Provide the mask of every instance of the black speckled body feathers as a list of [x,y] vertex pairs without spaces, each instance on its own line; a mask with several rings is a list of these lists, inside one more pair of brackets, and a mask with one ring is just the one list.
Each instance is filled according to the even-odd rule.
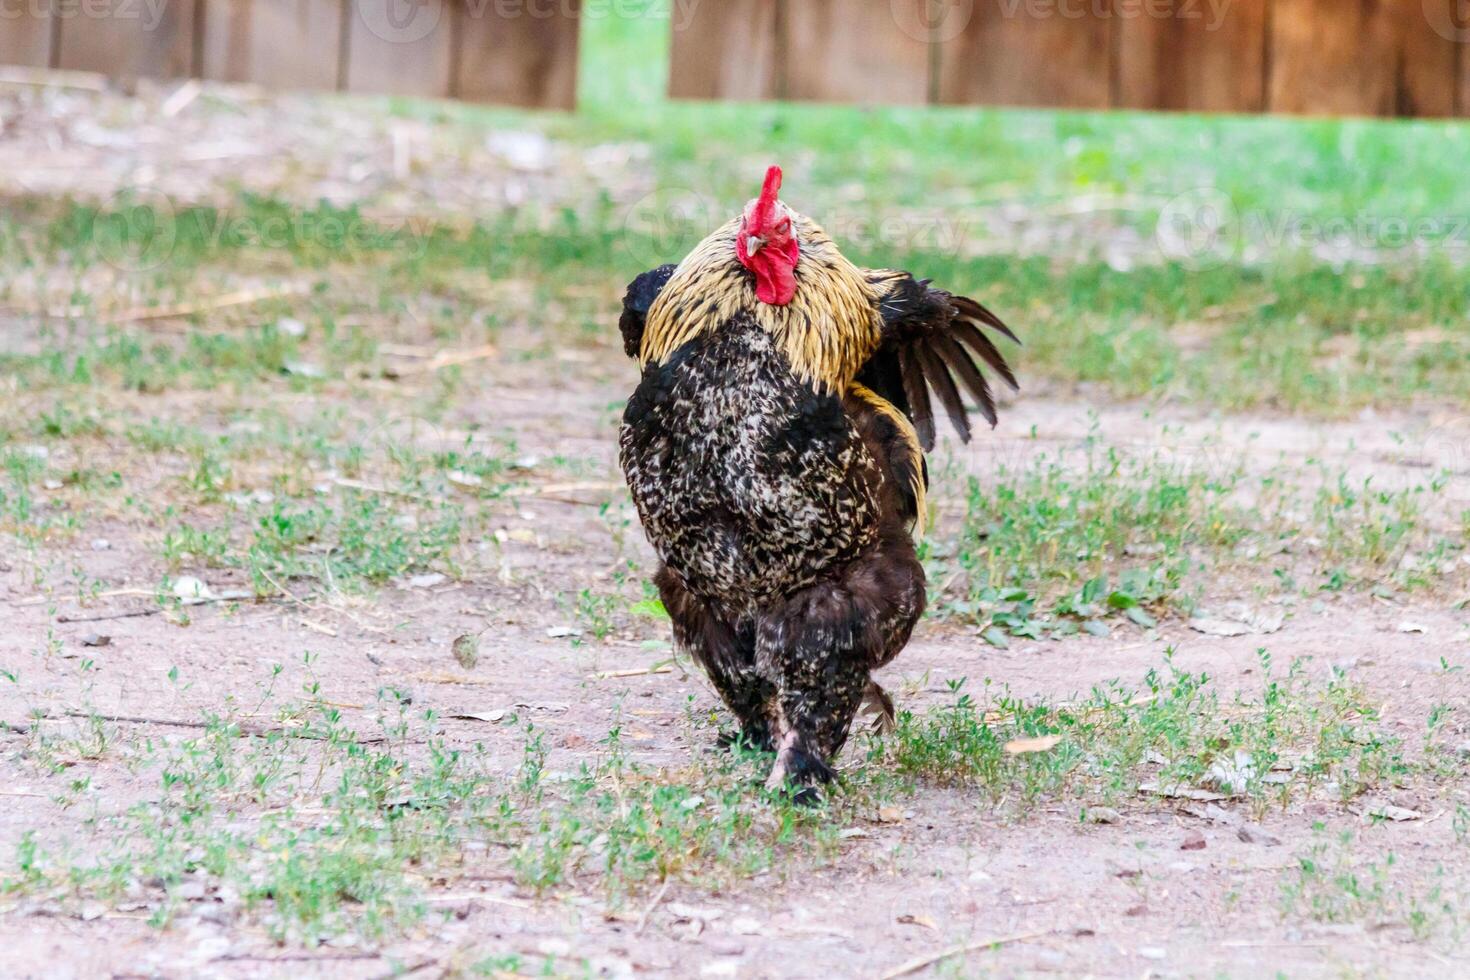
[[746,317],[738,316],[718,334],[688,343],[664,364],[649,366],[625,413],[621,444],[623,466],[645,529],[664,562],[674,568],[690,589],[716,602],[731,614],[741,614],[811,584],[828,569],[857,557],[876,537],[882,474],[835,394],[820,394],[794,377],[771,338]]
[[[777,752],[770,784],[824,782],[862,700],[891,705],[869,674],[899,653],[924,607],[924,579],[910,531],[923,518],[926,475],[922,449],[933,437],[925,381],[954,416],[959,397],[952,370],[990,419],[995,407],[981,374],[960,346],[974,329],[959,300],[900,273],[860,271],[807,219],[794,215],[801,248],[795,299],[785,307],[759,303],[734,253],[734,223],[715,232],[682,263],[640,276],[629,289],[620,326],[626,349],[644,365],[620,431],[620,458],[645,531],[662,561],[655,579],[673,624],[675,643],[704,667],[750,744]],[[1009,370],[990,347],[981,356],[1010,383]]]

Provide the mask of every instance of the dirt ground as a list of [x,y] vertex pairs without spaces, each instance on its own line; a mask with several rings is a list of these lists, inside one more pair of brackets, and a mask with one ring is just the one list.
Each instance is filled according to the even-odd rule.
[[[1335,804],[1311,803],[1268,815],[1262,829],[1277,843],[1244,842],[1233,825],[1145,805],[1111,825],[1079,824],[1076,807],[1055,805],[1016,823],[998,822],[961,791],[927,789],[911,800],[899,824],[875,823],[828,866],[791,877],[767,876],[718,895],[674,884],[648,913],[606,916],[600,902],[574,894],[537,900],[504,882],[435,897],[459,912],[450,922],[380,950],[289,951],[199,915],[161,932],[123,911],[78,919],[12,909],[0,922],[10,976],[380,976],[399,963],[442,969],[476,948],[585,959],[595,974],[751,976],[876,975],[951,945],[1017,935],[1030,938],[962,960],[964,973],[1008,975],[1453,975],[1470,962],[1453,949],[1405,941],[1399,930],[1360,925],[1282,923],[1275,882],[1315,822],[1352,827],[1359,819]],[[661,637],[659,628],[579,647],[549,636],[568,616],[547,599],[595,576],[612,546],[606,526],[588,506],[545,499],[506,516],[506,527],[531,529],[536,537],[508,553],[515,585],[477,578],[427,589],[390,590],[379,607],[313,622],[292,607],[243,607],[233,616],[202,609],[185,630],[153,615],[112,621],[91,703],[107,714],[191,719],[256,684],[269,663],[299,664],[301,650],[315,651],[323,698],[346,704],[368,704],[385,681],[410,688],[417,703],[449,712],[528,702],[556,746],[551,764],[567,770],[592,751],[628,704],[637,705],[632,747],[639,762],[674,765],[694,751],[678,724],[690,695],[701,709],[717,704],[703,679],[674,672],[594,681],[595,672],[646,666],[656,659],[639,641]],[[986,676],[1025,694],[1063,700],[1109,678],[1136,678],[1171,646],[1181,667],[1248,684],[1263,642],[1277,658],[1307,657],[1322,670],[1341,664],[1383,700],[1387,725],[1412,738],[1430,702],[1448,695],[1438,658],[1458,659],[1466,652],[1466,618],[1437,604],[1404,607],[1360,596],[1315,612],[1296,609],[1272,637],[1213,638],[1169,621],[1151,637],[1082,638],[993,649],[968,631],[928,622],[883,678],[909,710],[942,700],[945,678]],[[605,469],[593,479],[614,482],[613,430],[603,406],[617,398],[632,374],[622,366],[597,379],[579,375],[550,390],[492,375],[498,403],[465,407],[466,414],[508,412],[527,452],[577,452],[601,458]],[[1251,419],[1247,427],[1199,418],[1184,424],[1180,448],[1204,431],[1226,441],[1257,430],[1285,453],[1330,453],[1354,442],[1363,467],[1391,478],[1403,448],[1378,435],[1383,426]],[[1043,441],[1079,440],[1090,426],[1087,403],[1029,398],[1010,406],[1001,429],[965,456],[965,467],[987,467],[993,456],[1032,450],[1014,435],[1035,428]],[[1392,800],[1425,818],[1378,828],[1377,843],[1419,874],[1459,859],[1447,812],[1459,800],[1405,797]],[[65,657],[76,657],[89,623],[57,624],[12,571],[0,635],[0,660],[21,663],[49,627],[58,631]],[[106,527],[110,551],[78,547],[69,560],[118,587],[149,584],[148,560],[126,526]],[[21,830],[51,820],[45,783],[17,768],[18,747],[10,750],[0,851],[12,849]],[[1152,426],[1139,409],[1104,408],[1104,429],[1119,445],[1145,441]],[[27,694],[50,703],[76,702],[75,675],[63,661]],[[479,665],[467,674],[454,668],[448,650],[453,636],[486,628]],[[126,769],[103,763],[91,768],[94,791],[105,799],[137,792]],[[480,722],[448,720],[445,733],[464,744],[500,737]],[[4,717],[20,717],[28,707],[13,689],[0,696]],[[173,666],[193,681],[183,692],[164,675]],[[1422,634],[1399,631],[1406,617],[1423,626]],[[117,599],[94,609],[134,608]],[[1204,847],[1180,849],[1196,833]]]
[[[1130,800],[1110,823],[1082,822],[1076,804],[1047,804],[1021,818],[1003,818],[973,790],[921,785],[896,818],[871,815],[827,863],[759,876],[716,892],[678,880],[616,910],[576,884],[537,896],[509,877],[428,889],[433,905],[451,911],[380,947],[353,941],[310,948],[279,944],[201,903],[161,930],[126,906],[68,908],[0,894],[0,973],[7,977],[329,977],[446,976],[490,954],[554,961],[558,975],[764,977],[940,975],[1061,976],[1458,976],[1470,971],[1458,924],[1424,940],[1397,922],[1319,922],[1281,914],[1281,883],[1312,839],[1368,823],[1345,805],[1312,799],[1269,811],[1258,825],[1243,808],[1206,809],[1186,801]],[[310,650],[320,698],[341,706],[349,724],[370,728],[376,692],[389,685],[440,711],[450,745],[482,744],[509,771],[521,748],[515,730],[450,715],[519,706],[547,734],[552,769],[571,772],[619,722],[638,764],[676,767],[709,748],[683,720],[718,705],[705,680],[679,669],[617,678],[598,675],[660,663],[667,629],[652,621],[620,625],[603,642],[563,635],[575,622],[564,598],[607,577],[622,548],[646,570],[652,555],[637,530],[615,464],[616,414],[636,375],[616,354],[610,315],[607,357],[568,357],[555,371],[529,370],[513,354],[538,338],[510,334],[505,357],[486,362],[451,416],[512,433],[522,455],[588,460],[574,482],[538,477],[546,492],[501,503],[502,543],[459,580],[395,584],[356,607],[280,602],[193,606],[187,627],[153,614],[91,622],[61,619],[148,610],[160,573],[155,531],[100,513],[52,564],[121,592],[81,607],[62,590],[41,596],[19,556],[0,556],[0,664],[25,666],[25,684],[0,687],[0,720],[18,724],[35,709],[82,705],[113,718],[196,719],[257,688],[273,663],[285,664],[282,689],[307,682],[301,654]],[[1268,636],[1209,637],[1173,617],[1157,627],[993,648],[970,626],[930,619],[880,679],[914,713],[947,702],[946,679],[989,678],[1023,696],[1062,702],[1115,677],[1131,684],[1172,649],[1178,666],[1216,676],[1226,690],[1257,684],[1261,646],[1282,663],[1303,657],[1316,675],[1342,668],[1381,702],[1384,728],[1414,742],[1432,703],[1466,704],[1467,675],[1445,669],[1468,659],[1470,618],[1446,595],[1400,598],[1348,592],[1308,603],[1226,580],[1209,584],[1204,607],[1238,600],[1281,608],[1285,623]],[[1092,433],[1122,452],[1240,460],[1258,474],[1325,458],[1390,487],[1419,480],[1428,465],[1452,467],[1451,509],[1470,509],[1470,431],[1452,410],[1323,422],[1268,416],[1222,416],[1190,407],[1149,408],[1036,385],[1004,408],[1001,427],[964,448],[950,440],[941,448],[940,530],[960,512],[963,476],[1079,444]],[[0,855],[11,855],[28,829],[48,841],[151,791],[140,774],[109,758],[74,760],[64,774],[45,775],[26,758],[26,733],[0,733]],[[1441,868],[1463,887],[1465,852],[1451,817],[1470,797],[1462,786],[1437,796],[1411,787],[1382,795],[1417,817],[1373,824],[1364,856],[1395,855],[1404,889],[1426,888]],[[200,166],[176,170],[206,190],[220,182],[209,161],[229,155],[203,138],[171,140],[165,127],[160,146],[193,145]],[[91,780],[87,806],[58,812],[51,795],[84,772]],[[469,671],[453,663],[452,640],[481,632],[480,661]],[[119,720],[109,724],[132,737],[183,738],[177,728]],[[171,404],[173,415],[212,418],[207,392]],[[376,123],[361,123],[387,158],[395,144]],[[79,189],[55,172],[29,192]],[[98,665],[85,691],[74,661],[84,655]],[[1444,737],[1464,742],[1470,729],[1457,717]],[[107,647],[83,647],[83,637],[105,630]],[[242,584],[221,575],[208,583],[218,591]],[[255,113],[234,137],[248,143]]]

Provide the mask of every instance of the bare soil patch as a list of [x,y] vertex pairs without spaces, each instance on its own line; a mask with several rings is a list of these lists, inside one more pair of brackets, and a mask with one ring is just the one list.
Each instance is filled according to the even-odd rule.
[[[283,947],[199,902],[160,932],[142,912],[11,899],[1,924],[12,975],[380,976],[400,964],[443,972],[495,955],[554,961],[556,971],[740,976],[879,975],[915,958],[991,937],[1030,937],[947,962],[964,972],[1171,973],[1450,975],[1461,954],[1445,934],[1416,942],[1401,921],[1318,922],[1282,912],[1283,884],[1299,874],[1302,853],[1348,829],[1356,833],[1355,863],[1395,854],[1394,887],[1427,899],[1438,870],[1463,867],[1453,819],[1464,789],[1391,791],[1392,802],[1422,816],[1370,826],[1347,806],[1314,800],[1271,809],[1258,824],[1245,807],[1222,806],[1251,833],[1189,801],[1128,800],[1107,823],[1088,822],[1076,804],[1058,802],[1010,819],[972,790],[921,786],[893,815],[872,813],[825,863],[802,861],[714,891],[678,879],[612,907],[591,883],[536,895],[511,879],[425,883],[435,914],[409,936],[378,947]],[[602,641],[590,636],[566,600],[605,577],[618,546],[650,561],[636,532],[616,543],[597,507],[570,501],[578,492],[626,511],[621,492],[579,490],[507,503],[499,568],[422,586],[390,587],[349,606],[241,602],[188,607],[188,626],[154,615],[62,624],[58,619],[156,609],[149,600],[125,595],[80,605],[55,595],[39,603],[19,567],[8,570],[0,662],[23,665],[23,681],[0,692],[0,717],[17,723],[39,708],[52,716],[38,725],[61,741],[88,721],[59,714],[70,706],[113,716],[193,721],[248,697],[278,663],[282,691],[312,682],[314,697],[338,705],[356,731],[370,731],[379,691],[388,686],[439,712],[448,744],[480,745],[509,773],[523,748],[517,728],[454,715],[512,711],[533,722],[548,741],[550,768],[569,773],[604,750],[608,730],[621,724],[629,755],[641,765],[678,768],[712,747],[687,718],[720,709],[704,681],[680,669],[618,678],[605,673],[660,666],[665,630],[655,622],[623,618]],[[915,713],[947,702],[946,680],[987,678],[1029,698],[1066,701],[1116,677],[1132,684],[1170,648],[1178,666],[1215,675],[1227,689],[1256,686],[1259,646],[1324,677],[1337,665],[1381,700],[1384,725],[1408,741],[1421,736],[1432,703],[1464,704],[1465,616],[1437,601],[1386,602],[1353,595],[1314,609],[1297,607],[1270,637],[1209,638],[1172,619],[1156,630],[991,648],[969,628],[928,621],[883,681]],[[613,485],[611,404],[631,370],[582,375],[550,389],[491,365],[484,382],[498,394],[462,406],[514,430],[524,453],[573,453],[599,461],[584,483]],[[46,840],[85,832],[88,822],[152,791],[110,755],[65,760],[48,775],[27,735],[4,735],[6,818],[0,826],[0,852],[12,852],[27,829]],[[1282,450],[1314,454],[1354,441],[1363,468],[1393,480],[1397,448],[1378,444],[1384,426],[1198,420],[1185,426],[1227,441],[1259,428]],[[63,562],[115,587],[150,590],[160,574],[151,542],[122,523],[89,530],[109,540],[106,552],[76,541]],[[967,469],[1018,448],[1017,431],[1060,442],[1087,436],[1087,405],[1028,399],[1009,408],[1003,430],[965,456]],[[1102,430],[1121,444],[1152,426],[1137,407],[1105,408]],[[188,733],[155,724],[106,722],[117,739],[177,739]],[[479,634],[479,662],[467,671],[451,653],[455,636]],[[91,780],[83,801],[59,812],[50,797],[78,777]],[[1459,717],[1437,736],[1452,743],[1468,734]],[[84,680],[75,667],[81,656],[97,663]],[[111,637],[104,648],[83,645],[95,633]]]

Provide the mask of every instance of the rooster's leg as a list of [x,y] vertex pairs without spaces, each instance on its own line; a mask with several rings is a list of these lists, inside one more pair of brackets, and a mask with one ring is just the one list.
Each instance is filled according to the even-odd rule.
[[[788,783],[806,787],[831,781],[835,775],[828,762],[843,744],[867,684],[867,669],[847,650],[827,654],[808,648],[800,652],[801,661],[792,660],[782,664],[778,695],[773,699],[776,759],[766,784],[769,789],[778,789]],[[801,799],[815,799],[811,793],[803,793]]]
[[924,604],[924,576],[907,535],[885,535],[872,550],[847,566],[838,577],[802,590],[762,617],[756,631],[756,662],[763,673],[776,681],[777,692],[772,713],[777,759],[767,785],[776,788],[788,781],[803,785],[830,781],[834,773],[829,764],[845,742],[854,716],[869,689],[882,693],[870,680],[869,671],[891,659],[906,642]]
[[738,741],[758,750],[769,751],[773,748],[766,707],[775,690],[755,669],[754,630],[751,624],[733,623],[710,604],[687,590],[677,574],[665,566],[660,566],[654,580],[672,622],[675,642],[680,651],[688,655],[705,670],[720,697],[740,722],[741,731],[732,737],[721,735],[718,743],[725,747]]

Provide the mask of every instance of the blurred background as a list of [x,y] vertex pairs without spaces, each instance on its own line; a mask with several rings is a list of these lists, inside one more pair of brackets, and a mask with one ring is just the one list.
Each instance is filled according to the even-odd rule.
[[[218,251],[246,235],[200,240],[196,221],[175,222],[177,208],[225,208],[258,236],[262,210],[360,212],[401,243],[385,258],[448,280],[473,267],[506,279],[579,284],[564,296],[592,332],[615,280],[680,255],[749,196],[769,162],[786,167],[790,200],[825,224],[860,262],[927,268],[936,279],[986,283],[994,304],[1026,311],[1031,374],[1100,383],[1121,394],[1174,393],[1244,406],[1264,401],[1349,412],[1378,398],[1461,390],[1464,350],[1431,329],[1465,313],[1465,126],[1445,121],[1370,121],[1361,115],[1451,115],[1463,105],[1464,58],[1453,4],[1372,4],[1348,14],[1321,2],[1241,0],[1092,12],[1094,4],[976,3],[716,3],[629,0],[460,9],[436,2],[350,8],[298,1],[193,7],[138,4],[136,19],[8,19],[13,49],[35,23],[30,53],[47,64],[100,68],[106,76],[6,68],[0,186],[10,200],[104,207],[134,267],[178,249]],[[1349,113],[1349,118],[1007,110],[1009,103]],[[331,87],[523,102],[570,110],[535,112],[432,99],[308,95],[293,90]],[[114,263],[87,274],[119,277],[107,296],[79,299],[128,306],[133,272]],[[288,236],[296,251],[331,253],[339,244],[298,228]],[[11,280],[13,307],[42,301],[34,286]],[[251,79],[277,90],[174,79],[203,76]],[[780,95],[836,100],[820,104],[731,101]],[[575,290],[601,283],[610,289],[585,305]],[[46,302],[66,300],[72,286],[52,282]],[[461,256],[448,262],[423,257],[452,246]],[[407,302],[395,281],[384,303]]]

